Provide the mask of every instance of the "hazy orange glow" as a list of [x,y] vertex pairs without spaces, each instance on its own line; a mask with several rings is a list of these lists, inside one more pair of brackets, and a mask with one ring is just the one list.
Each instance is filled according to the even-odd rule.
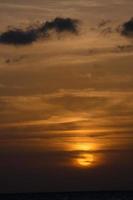
[[96,165],[98,165],[102,162],[101,157],[97,154],[93,152],[100,150],[99,149],[101,148],[99,144],[97,142],[93,142],[89,140],[90,139],[86,137],[72,138],[71,145],[70,142],[68,148],[67,146],[65,147],[69,149],[69,151],[76,151],[77,153],[77,155],[72,160],[71,164],[75,166],[76,167],[92,167]]
[[84,142],[80,141],[82,142],[76,142],[72,145],[72,149],[77,150],[84,151],[88,151],[97,150],[97,148],[98,148],[96,144],[92,143],[89,143],[89,140],[88,143],[83,141]]

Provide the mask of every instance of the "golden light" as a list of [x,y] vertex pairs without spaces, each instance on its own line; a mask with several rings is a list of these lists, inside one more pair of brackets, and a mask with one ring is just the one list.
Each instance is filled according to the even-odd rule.
[[69,164],[74,166],[76,168],[90,168],[95,167],[100,164],[102,163],[102,158],[100,154],[98,153],[101,148],[102,148],[96,139],[83,136],[84,137],[71,137],[69,141],[68,139],[65,144],[64,149],[71,152],[71,151],[75,153],[75,156],[70,159],[70,163]]
[[89,140],[88,142],[87,139],[89,138],[76,138],[75,142],[71,145],[71,149],[77,152],[77,156],[73,159],[73,163],[75,167],[91,168],[92,167],[97,166],[95,165],[100,164],[100,160],[99,156],[95,153],[94,152],[96,151],[100,148],[98,144],[93,142]]
[[91,167],[94,162],[94,155],[92,154],[83,153],[85,154],[81,154],[76,160],[76,161],[79,166],[86,167]]
[[78,143],[74,144],[73,148],[76,150],[80,150],[85,151],[94,150],[95,149],[94,144],[86,143],[82,142],[84,143]]

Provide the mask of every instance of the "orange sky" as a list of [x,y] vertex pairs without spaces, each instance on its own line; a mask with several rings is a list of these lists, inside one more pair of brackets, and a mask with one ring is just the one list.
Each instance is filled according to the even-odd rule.
[[[79,31],[78,37],[68,34],[61,35],[64,38],[58,39],[55,34],[49,41],[41,40],[30,45],[24,46],[0,45],[0,178],[0,192],[33,192],[87,190],[120,190],[133,189],[133,179],[132,174],[133,162],[132,160],[133,152],[133,80],[132,76],[133,72],[132,64],[133,52],[132,39],[126,38],[122,36],[114,30],[121,24],[132,17],[132,10],[133,2],[125,0],[108,2],[104,0],[81,0],[74,1],[58,0],[36,1],[0,0],[0,16],[2,20],[0,27],[1,32],[5,31],[8,25],[16,27],[24,27],[45,20],[52,19],[57,16],[66,17],[70,17],[80,20]],[[104,34],[102,28],[99,28],[99,23],[104,20],[108,20],[105,29],[112,28],[113,31],[109,34]],[[122,46],[123,50],[118,47]]]

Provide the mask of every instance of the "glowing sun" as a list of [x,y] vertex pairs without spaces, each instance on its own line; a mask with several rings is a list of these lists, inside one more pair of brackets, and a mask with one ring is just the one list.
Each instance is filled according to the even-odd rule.
[[85,167],[89,167],[93,164],[94,160],[94,156],[91,154],[83,153],[85,154],[81,154],[76,160],[78,165]]

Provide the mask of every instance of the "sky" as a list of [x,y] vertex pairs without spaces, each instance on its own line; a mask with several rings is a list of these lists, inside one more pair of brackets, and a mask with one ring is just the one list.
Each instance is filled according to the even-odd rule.
[[123,24],[132,18],[133,0],[127,0],[28,0],[0,0],[0,16],[1,20],[0,29],[0,34],[7,32],[10,29],[19,28],[23,31],[28,27],[38,27],[40,24],[52,21],[57,17],[77,20],[78,35],[68,32],[59,33],[54,30],[50,31],[50,37],[43,38],[39,34],[39,38],[31,44],[23,45],[17,45],[6,43],[0,43],[0,193],[33,192],[75,191],[102,190],[133,190],[133,115],[133,80],[132,76],[133,72],[132,64],[133,58],[133,42],[132,37],[124,36],[120,31]]

